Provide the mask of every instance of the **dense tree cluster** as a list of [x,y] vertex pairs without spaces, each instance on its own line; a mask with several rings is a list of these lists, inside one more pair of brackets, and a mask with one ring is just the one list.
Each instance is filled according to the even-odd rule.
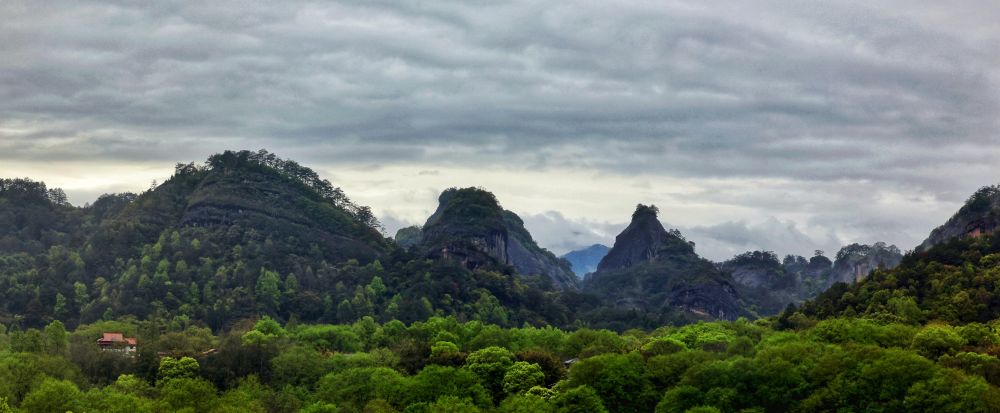
[[995,200],[1000,199],[1000,185],[983,186],[969,197],[965,203],[960,209],[956,215],[973,214],[977,214],[987,212],[991,210],[994,204]]
[[867,317],[908,322],[922,322],[941,320],[954,323],[987,322],[995,319],[1000,312],[1000,236],[991,236],[958,238],[925,251],[911,252],[904,257],[900,266],[891,270],[878,270],[862,282],[853,285],[837,284],[800,309],[800,313],[808,317],[819,318],[842,315],[849,316],[862,315]]
[[[941,323],[922,326],[847,318],[828,319],[803,328],[779,331],[766,320],[704,323],[620,334],[605,330],[580,329],[570,332],[549,327],[504,328],[476,321],[463,323],[452,317],[434,317],[407,325],[396,320],[381,324],[367,316],[351,324],[281,324],[266,316],[256,321],[244,321],[218,336],[195,324],[127,319],[83,325],[70,334],[58,320],[41,329],[0,331],[0,402],[7,411],[375,412],[648,412],[881,411],[988,412],[1000,408],[1000,361],[991,351],[1000,341],[995,325],[974,323],[956,327]],[[139,336],[139,353],[133,357],[99,350],[94,340],[103,331],[119,331]]]
[[750,251],[736,255],[727,262],[736,265],[755,265],[768,268],[780,269],[781,263],[776,254],[771,251]]
[[[320,178],[316,172],[293,161],[283,159],[263,149],[256,151],[228,151],[210,156],[205,164],[209,168],[220,170],[237,170],[253,166],[279,172],[283,176],[306,186],[326,200],[338,207],[345,209],[355,216],[359,221],[376,228],[382,228],[380,224],[369,207],[355,204],[348,197],[341,188],[333,186],[328,180]],[[193,164],[186,165],[180,164],[177,171],[192,171],[196,170]]]
[[59,188],[47,188],[44,183],[24,178],[15,178],[13,179],[0,179],[0,197],[11,198],[19,198],[25,200],[29,200],[45,202],[46,201],[59,206],[65,206],[69,205],[65,192]]

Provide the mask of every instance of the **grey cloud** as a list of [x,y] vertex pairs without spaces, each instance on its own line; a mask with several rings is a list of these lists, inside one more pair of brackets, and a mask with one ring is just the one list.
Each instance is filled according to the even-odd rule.
[[414,225],[418,225],[395,217],[392,215],[384,214],[379,217],[380,222],[382,225],[386,235],[390,237],[394,237],[397,231],[400,229]]
[[[158,2],[13,0],[0,6],[0,160],[139,162],[198,160],[225,148],[269,148],[287,157],[326,168],[414,164],[477,168],[490,165],[533,170],[581,169],[609,175],[649,175],[648,191],[676,201],[753,209],[756,223],[765,215],[797,214],[799,224],[833,229],[842,240],[879,236],[892,242],[913,243],[978,186],[996,181],[1000,138],[998,85],[1000,81],[999,12],[990,1],[970,2],[967,10],[932,1],[790,3],[766,0],[748,1],[577,2],[483,1],[258,2],[169,0]],[[536,223],[541,229],[569,225],[579,243],[594,236],[562,218],[541,213]],[[671,194],[655,178],[685,178],[703,187],[697,193]],[[777,225],[740,224],[740,217],[719,217],[760,234]],[[577,242],[551,239],[552,249],[569,248]],[[719,239],[720,251],[737,242]],[[907,203],[905,193],[922,201]]]
[[[737,254],[752,250],[770,250],[780,255],[791,254],[810,256],[817,249],[833,254],[846,242],[832,233],[809,235],[791,221],[783,221],[771,217],[758,222],[738,221],[725,221],[718,224],[706,226],[692,226],[664,224],[668,228],[677,228],[687,239],[695,242],[697,252],[707,258],[717,261],[723,261]],[[617,223],[578,219],[568,219],[559,212],[550,211],[540,214],[521,214],[525,225],[539,244],[559,255],[595,244],[613,245],[615,237],[627,226],[627,222]],[[856,241],[871,243],[880,239]]]
[[556,211],[549,211],[539,214],[523,213],[519,214],[528,230],[539,245],[550,250],[557,255],[562,255],[568,252],[595,244],[613,245],[614,237],[627,226],[627,223],[614,223],[586,220],[573,220]]
[[779,221],[773,217],[754,224],[743,221],[730,221],[715,225],[692,227],[682,231],[687,238],[696,242],[696,248],[700,254],[718,261],[725,260],[737,254],[751,250],[768,250],[781,255],[789,254],[809,256],[816,250],[823,250],[832,256],[845,242],[831,233],[815,236],[808,235],[798,228],[795,223]]

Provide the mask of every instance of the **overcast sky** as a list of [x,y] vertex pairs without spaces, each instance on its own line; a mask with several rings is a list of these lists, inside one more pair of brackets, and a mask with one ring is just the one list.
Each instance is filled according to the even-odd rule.
[[997,183],[1000,170],[1000,7],[992,0],[944,2],[927,0],[871,1],[485,1],[113,1],[5,0],[0,9],[0,176],[28,176],[65,189],[74,203],[89,202],[102,192],[141,190],[169,176],[175,162],[200,161],[223,149],[266,149],[316,169],[360,203],[371,205],[392,233],[403,224],[422,223],[435,207],[438,192],[450,186],[481,186],[495,192],[505,207],[519,213],[542,245],[558,253],[596,242],[611,243],[639,202],[658,204],[664,224],[681,229],[708,258],[722,259],[753,248],[808,255],[816,248],[834,252],[843,243],[886,241],[910,250],[979,186]]

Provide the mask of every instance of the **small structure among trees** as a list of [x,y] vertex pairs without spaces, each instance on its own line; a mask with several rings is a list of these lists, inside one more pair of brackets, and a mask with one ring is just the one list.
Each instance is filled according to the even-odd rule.
[[105,332],[97,341],[98,346],[103,350],[124,353],[130,355],[134,354],[137,350],[137,342],[136,338],[132,338],[124,337],[124,333],[110,332]]

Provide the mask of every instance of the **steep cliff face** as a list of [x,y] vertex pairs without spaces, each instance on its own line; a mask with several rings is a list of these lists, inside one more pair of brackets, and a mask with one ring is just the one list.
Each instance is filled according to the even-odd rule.
[[935,245],[940,244],[959,237],[977,237],[991,234],[1000,228],[1000,186],[993,185],[981,188],[969,198],[963,206],[944,224],[934,229],[926,240],[917,247],[917,251],[926,251]]
[[756,304],[757,311],[762,315],[774,314],[783,309],[790,303],[800,303],[815,296],[829,286],[832,262],[818,251],[816,256],[809,260],[802,256],[788,255],[779,261],[777,255],[769,251],[751,251],[737,255],[719,265],[722,270],[731,274],[735,282],[741,286],[741,295],[745,300]]
[[599,263],[607,254],[610,248],[604,245],[599,244],[595,244],[586,248],[573,251],[562,256],[563,259],[570,262],[573,271],[578,277],[582,278],[587,274],[596,271]]
[[693,254],[693,247],[676,235],[667,232],[657,218],[658,211],[655,206],[646,206],[640,204],[632,215],[632,219],[628,227],[616,237],[615,245],[600,262],[597,268],[597,272],[604,272],[625,269],[644,263],[655,261],[659,254],[667,252],[685,254]]
[[871,271],[878,269],[886,270],[896,268],[902,259],[902,252],[894,245],[887,245],[881,241],[871,245],[852,244],[844,247],[837,253],[830,279],[830,284],[837,282],[854,283],[862,280],[868,276]]
[[736,256],[720,265],[723,270],[729,272],[737,283],[750,287],[763,287],[771,289],[784,289],[794,285],[794,279],[787,273],[775,254],[769,251],[750,251]]
[[546,276],[557,289],[578,289],[577,281],[567,262],[556,257],[550,252],[539,247],[525,228],[521,219],[512,212],[503,210],[493,194],[479,188],[452,188],[443,192],[439,198],[439,206],[423,227],[421,235],[421,246],[429,256],[459,261],[471,269],[492,264],[511,265],[519,274]]
[[706,319],[732,319],[748,314],[743,308],[739,293],[731,277],[718,269],[713,263],[700,257],[695,253],[693,245],[687,241],[677,231],[667,232],[657,218],[658,211],[655,206],[639,205],[633,214],[631,223],[616,239],[615,244],[600,263],[596,272],[587,279],[583,289],[602,297],[618,309],[650,312],[656,314],[677,314],[683,318]]

